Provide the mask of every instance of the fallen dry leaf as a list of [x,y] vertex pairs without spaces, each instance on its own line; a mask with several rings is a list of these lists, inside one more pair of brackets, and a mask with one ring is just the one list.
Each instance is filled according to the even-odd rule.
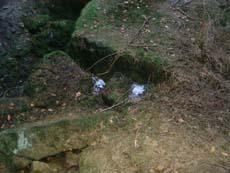
[[165,167],[161,164],[159,164],[155,169],[156,171],[161,172],[165,170]]
[[226,157],[230,156],[229,155],[228,153],[222,152],[221,154]]
[[210,150],[210,153],[214,153],[216,151],[215,147],[212,146]]
[[181,118],[179,119],[178,120],[179,123],[184,123],[185,121]]
[[77,92],[75,95],[76,99],[77,98],[81,96],[81,92]]
[[8,115],[7,118],[8,121],[12,120],[11,119],[11,115]]
[[49,108],[48,110],[49,112],[53,112],[53,109]]

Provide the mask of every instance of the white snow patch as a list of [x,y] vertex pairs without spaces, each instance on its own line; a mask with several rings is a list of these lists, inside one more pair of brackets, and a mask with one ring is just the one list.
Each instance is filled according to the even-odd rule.
[[136,98],[144,94],[145,90],[145,85],[135,84],[134,83],[131,87],[131,92],[130,97],[132,98]]
[[107,85],[106,84],[104,80],[99,78],[95,76],[92,77],[93,87],[93,94],[98,95],[102,89],[105,89],[103,88]]
[[25,136],[24,131],[21,131],[20,133],[19,131],[17,143],[17,148],[12,152],[16,154],[20,151],[27,148],[32,146],[29,142],[27,137]]

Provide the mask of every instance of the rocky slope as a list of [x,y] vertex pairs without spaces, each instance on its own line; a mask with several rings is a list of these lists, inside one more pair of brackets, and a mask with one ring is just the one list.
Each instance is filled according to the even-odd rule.
[[[13,50],[12,58],[17,60],[32,57],[30,63],[18,60],[16,64],[26,63],[18,69],[28,69],[25,76],[18,75],[16,80],[22,80],[20,85],[12,78],[7,77],[8,72],[0,71],[3,77],[2,98],[0,102],[1,113],[0,152],[0,172],[45,172],[49,173],[62,172],[90,173],[99,172],[107,173],[126,172],[156,173],[160,172],[223,173],[228,173],[230,169],[229,127],[230,119],[230,87],[229,76],[230,68],[229,51],[230,29],[229,14],[229,2],[225,0],[213,1],[209,0],[201,1],[196,0],[188,1],[156,1],[146,0],[120,1],[92,0],[84,7],[87,1],[54,1],[50,0],[34,6],[21,7],[25,15],[16,19],[23,22],[25,38],[29,38],[28,42],[29,46],[23,47],[26,51]],[[4,9],[12,8],[18,3],[17,9],[24,3],[30,3],[34,1],[2,1],[0,15],[5,13]],[[20,97],[15,97],[5,83],[13,79],[12,87],[22,87]],[[143,86],[145,92],[135,97],[131,96],[134,85]],[[105,87],[99,94],[94,92],[95,86],[95,79],[101,79],[105,82],[98,92]],[[35,11],[33,16],[28,15],[31,8]],[[19,71],[14,71],[11,77]],[[8,66],[6,70],[11,71]]]

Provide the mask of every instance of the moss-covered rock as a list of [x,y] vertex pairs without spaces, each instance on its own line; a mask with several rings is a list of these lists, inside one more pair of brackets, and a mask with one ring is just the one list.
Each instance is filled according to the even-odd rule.
[[49,54],[45,55],[41,63],[38,67],[36,71],[32,74],[27,82],[25,89],[25,92],[33,99],[36,106],[40,106],[44,107],[53,105],[65,99],[71,100],[75,100],[76,93],[81,92],[89,92],[91,86],[91,80],[88,74],[81,70],[81,69],[68,55],[61,51],[56,51]]
[[28,125],[24,125],[23,128],[17,128],[5,130],[0,133],[0,164],[16,169],[20,169],[24,168],[28,166],[34,161],[38,161],[57,154],[67,151],[71,151],[75,149],[79,149],[80,150],[85,148],[93,142],[99,135],[91,132],[98,128],[102,123],[107,124],[111,117],[112,113],[100,113],[93,116],[86,115],[82,115],[78,118],[74,119],[66,119],[43,122],[39,123],[35,123]]
[[[75,31],[72,35],[71,53],[77,57],[79,61],[86,69],[102,58],[103,60],[93,66],[91,70],[96,73],[111,72],[111,74],[117,71],[119,71],[127,75],[133,79],[140,82],[165,80],[170,75],[166,72],[167,65],[163,62],[159,67],[159,61],[164,62],[164,56],[157,51],[144,47],[145,43],[152,46],[151,43],[160,39],[168,44],[170,41],[166,35],[167,41],[162,39],[163,35],[160,31],[164,26],[164,22],[161,22],[164,15],[160,10],[157,10],[159,3],[152,3],[148,1],[138,1],[133,3],[126,1],[130,4],[120,3],[120,1],[110,1],[92,0],[83,10],[80,17],[77,21],[75,27]],[[146,55],[139,54],[138,48],[143,48]]]
[[33,45],[32,49],[36,54],[41,56],[52,51],[59,50],[64,50],[68,45],[74,26],[74,22],[67,20],[60,20],[56,21],[51,21],[45,26],[41,28],[42,30],[32,36],[32,45]]
[[14,149],[17,147],[17,139],[18,137],[16,132],[11,130],[10,130],[6,132],[0,132],[0,140],[1,138],[0,147],[0,163],[4,164],[4,166],[5,164],[7,168],[11,162],[11,161],[13,154]]
[[28,32],[35,33],[41,31],[41,28],[48,24],[51,19],[49,15],[43,14],[45,15],[40,14],[42,15],[31,16],[33,17],[29,16],[24,17],[24,19],[23,19],[25,27],[30,31]]

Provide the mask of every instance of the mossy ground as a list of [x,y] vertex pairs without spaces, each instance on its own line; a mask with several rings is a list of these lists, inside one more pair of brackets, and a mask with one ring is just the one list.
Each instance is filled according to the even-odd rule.
[[[197,0],[192,1],[187,7],[181,6],[174,8],[165,1],[137,1],[133,4],[129,1],[123,3],[116,1],[93,0],[83,11],[75,26],[75,31],[72,35],[71,45],[67,50],[77,62],[85,68],[89,67],[97,60],[111,53],[119,53],[120,57],[110,72],[112,76],[114,72],[120,71],[136,81],[146,82],[149,78],[149,74],[153,72],[153,87],[150,87],[146,95],[138,101],[112,108],[100,104],[101,100],[100,96],[86,95],[80,104],[65,102],[53,108],[44,108],[45,113],[51,111],[54,115],[39,117],[45,120],[28,126],[35,125],[30,134],[38,134],[39,138],[33,141],[38,145],[27,154],[32,157],[42,151],[42,157],[46,157],[47,153],[66,152],[77,146],[79,137],[83,137],[83,141],[88,145],[80,154],[80,160],[77,172],[138,172],[142,173],[171,172],[208,172],[212,173],[220,172],[227,173],[229,169],[229,85],[228,40],[228,34],[224,35],[226,39],[220,40],[217,36],[228,32],[227,19],[225,24],[212,21],[204,11],[204,4]],[[105,72],[113,60],[110,59],[90,70],[94,72]],[[44,61],[49,62],[52,57],[57,55],[66,56],[65,53],[56,52],[44,57]],[[112,86],[109,96],[115,101],[120,96]],[[60,122],[46,127],[47,120]],[[42,112],[36,110],[32,112],[33,118]],[[143,28],[141,27],[150,14],[150,19]],[[126,88],[125,83],[117,86]],[[47,150],[40,150],[44,145]],[[215,12],[209,15],[215,17]],[[57,23],[55,19],[50,23]],[[43,29],[38,29],[39,34]],[[206,1],[212,5],[212,1]],[[86,137],[86,133],[91,135]],[[68,136],[71,140],[69,144]]]

